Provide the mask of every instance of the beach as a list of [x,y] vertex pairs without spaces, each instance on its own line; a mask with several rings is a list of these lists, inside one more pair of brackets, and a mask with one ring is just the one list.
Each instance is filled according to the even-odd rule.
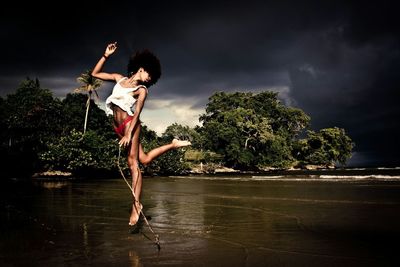
[[139,233],[132,234],[128,225],[129,211],[132,199],[129,189],[122,179],[63,180],[35,179],[30,182],[9,181],[2,189],[0,214],[1,224],[1,235],[0,266],[213,266],[398,266],[397,245],[400,235],[400,177],[395,175],[367,174],[363,176],[319,173],[313,176],[291,175],[241,175],[154,177],[145,177],[142,200],[144,211],[155,233],[159,235],[161,250],[154,244],[154,235],[144,222]]

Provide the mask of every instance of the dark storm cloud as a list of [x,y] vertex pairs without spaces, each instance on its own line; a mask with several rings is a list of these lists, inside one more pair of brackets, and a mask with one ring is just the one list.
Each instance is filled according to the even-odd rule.
[[[313,129],[336,126],[343,127],[356,143],[357,157],[365,162],[373,162],[374,158],[399,163],[395,155],[399,146],[398,136],[400,132],[396,121],[398,117],[399,81],[397,71],[400,63],[399,34],[395,1],[164,1],[116,1],[112,3],[99,1],[93,3],[77,2],[59,3],[44,7],[32,2],[21,6],[11,3],[9,7],[2,8],[0,19],[2,58],[0,68],[0,85],[1,95],[10,92],[27,76],[40,79],[41,83],[61,97],[77,86],[76,77],[85,70],[93,67],[108,42],[118,41],[119,47],[117,52],[107,63],[105,70],[124,73],[128,57],[134,50],[145,47],[152,49],[161,59],[163,70],[161,80],[151,89],[150,100],[168,100],[170,104],[185,102],[195,110],[204,108],[209,96],[216,91],[250,91],[273,90],[278,92],[286,104],[300,107],[311,116]],[[99,91],[101,98],[105,99],[112,89],[111,84],[107,83]],[[148,108],[157,108],[149,103]]]
[[381,5],[369,5],[353,6],[349,8],[349,14],[341,20],[341,25],[330,30],[316,32],[315,36],[325,37],[317,41],[319,48],[314,47],[314,56],[305,58],[303,64],[294,65],[291,69],[292,95],[299,105],[311,115],[314,128],[328,127],[333,125],[345,128],[357,145],[356,150],[368,154],[370,162],[374,156],[375,163],[387,163],[398,164],[397,150],[400,144],[397,137],[400,133],[399,126],[396,121],[400,114],[398,100],[400,96],[399,91],[400,78],[396,73],[400,64],[399,35],[399,30],[395,23],[396,11],[386,3],[382,1]]

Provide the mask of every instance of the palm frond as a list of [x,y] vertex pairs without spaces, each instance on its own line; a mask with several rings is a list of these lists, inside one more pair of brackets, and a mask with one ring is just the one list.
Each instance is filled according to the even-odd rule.
[[88,70],[83,73],[77,78],[77,82],[82,84],[81,86],[74,90],[75,92],[88,91],[94,91],[101,87],[101,86],[103,83],[103,81],[99,79],[95,78],[91,75],[91,70]]
[[74,89],[74,93],[79,93],[86,92],[87,88],[87,87],[83,85],[79,87]]

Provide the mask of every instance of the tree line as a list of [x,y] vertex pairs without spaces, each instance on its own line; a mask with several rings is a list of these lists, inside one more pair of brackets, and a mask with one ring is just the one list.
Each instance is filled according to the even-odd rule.
[[[199,165],[206,166],[224,166],[242,170],[264,170],[268,168],[285,168],[310,164],[327,166],[335,164],[345,164],[350,157],[354,144],[343,128],[334,127],[314,131],[309,129],[310,117],[300,109],[286,106],[279,101],[277,93],[267,91],[259,93],[240,92],[234,93],[216,92],[210,97],[204,114],[199,115],[201,125],[193,128],[175,123],[167,127],[164,133],[160,136],[143,124],[141,139],[145,150],[170,142],[174,138],[189,139],[192,143],[191,149],[170,151],[149,165],[141,168],[148,174],[181,174],[189,171]],[[78,93],[69,93],[62,99],[54,97],[49,89],[42,88],[38,79],[27,79],[21,82],[15,92],[4,97],[0,97],[0,147],[3,176],[30,176],[36,172],[47,170],[65,171],[84,176],[109,177],[117,174],[118,141],[112,127],[112,118],[99,108],[91,97],[92,90],[88,91],[89,95]],[[122,168],[127,168],[125,160],[121,160]],[[89,83],[100,84],[83,75],[89,80]],[[122,157],[126,157],[126,151],[122,150]]]

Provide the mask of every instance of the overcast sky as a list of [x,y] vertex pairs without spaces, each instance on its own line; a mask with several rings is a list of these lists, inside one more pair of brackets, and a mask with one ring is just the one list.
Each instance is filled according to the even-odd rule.
[[[311,118],[311,128],[315,130],[336,126],[344,128],[356,145],[351,165],[379,164],[400,166],[399,148],[400,52],[399,10],[394,1],[231,1],[180,1],[171,0],[167,1],[116,1],[85,3],[81,1],[64,1],[41,5],[36,2],[20,3],[15,1],[3,6],[0,12],[1,41],[0,76],[0,96],[4,97],[15,90],[25,77],[38,78],[42,86],[51,89],[56,97],[63,97],[78,86],[76,79],[82,72],[93,67],[109,42],[118,41],[118,51],[107,61],[104,71],[125,73],[129,55],[137,49],[149,48],[161,59],[162,75],[158,83],[151,88],[142,116],[144,123],[160,134],[166,127],[174,122],[191,126],[198,124],[199,114],[203,113],[209,96],[218,91],[232,92],[239,91],[259,92],[265,90],[277,91],[284,104],[303,109]],[[112,83],[106,83],[99,91],[101,100],[98,104],[102,107],[106,98],[112,91]]]

